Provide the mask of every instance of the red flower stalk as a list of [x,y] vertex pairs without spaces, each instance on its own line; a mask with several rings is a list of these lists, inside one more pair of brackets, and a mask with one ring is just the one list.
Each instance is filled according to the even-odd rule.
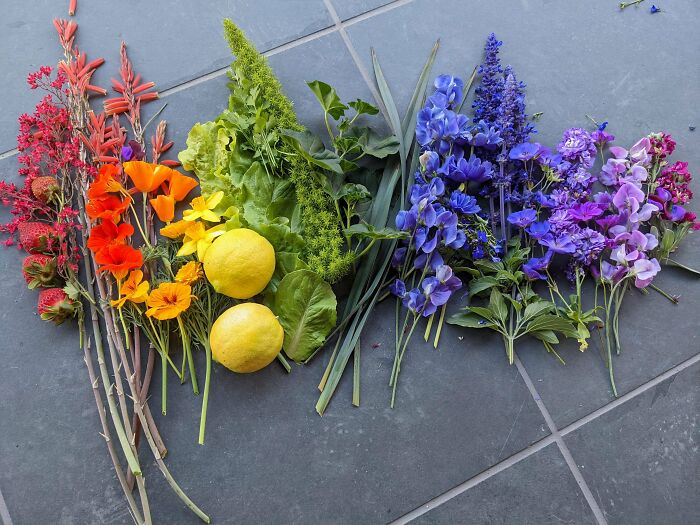
[[136,124],[140,119],[140,105],[159,98],[158,91],[148,91],[155,87],[155,83],[151,82],[141,83],[141,76],[134,73],[132,64],[128,57],[126,49],[126,44],[122,41],[120,53],[120,80],[112,79],[112,83],[114,90],[121,96],[109,99],[104,104],[105,112],[109,115],[115,115],[123,113],[128,113],[128,117],[135,130],[137,128]]

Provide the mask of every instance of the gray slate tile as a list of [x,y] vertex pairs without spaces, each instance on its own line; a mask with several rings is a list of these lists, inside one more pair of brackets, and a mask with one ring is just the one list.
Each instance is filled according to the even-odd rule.
[[539,525],[575,525],[596,523],[594,516],[556,444],[553,444],[466,491],[411,522],[417,525],[449,525],[461,523],[492,525],[502,524]]
[[[27,289],[21,271],[21,262],[25,254],[13,248],[0,249],[0,298],[0,322],[3,328],[0,350],[3,364],[0,369],[0,486],[14,524],[54,523],[64,525],[87,523],[131,523],[130,518],[103,439],[99,434],[99,419],[82,351],[78,346],[77,325],[70,323],[57,327],[40,319],[36,313],[37,291]],[[16,170],[16,159],[0,160],[0,178],[11,181]]]
[[[109,78],[118,74],[120,41],[125,41],[137,71],[143,74],[144,79],[154,81],[161,90],[169,88],[227,65],[231,60],[229,49],[223,37],[222,20],[227,16],[237,22],[262,52],[331,26],[333,21],[321,0],[269,0],[263,3],[244,0],[216,0],[203,5],[196,2],[176,1],[158,8],[151,6],[147,11],[141,2],[126,0],[117,4],[105,2],[80,2],[75,20],[79,24],[77,44],[91,58],[104,57],[107,61],[93,78],[98,85],[111,86]],[[0,87],[6,102],[0,110],[0,152],[12,149],[15,145],[17,112],[30,111],[37,100],[27,88],[24,80],[29,72],[43,65],[55,65],[61,55],[51,18],[67,18],[67,2],[58,3],[50,0],[38,0],[24,3],[11,2],[6,5],[2,24],[3,34]]]
[[330,0],[339,17],[343,21],[368,12],[379,7],[389,4],[393,0]]
[[596,419],[565,438],[571,452],[594,496],[604,512],[609,524],[638,523],[663,523],[668,525],[694,523],[700,514],[700,504],[697,496],[700,491],[700,461],[698,457],[698,407],[700,403],[700,364],[696,364]]
[[[174,473],[194,500],[202,503],[217,524],[231,520],[241,523],[381,523],[394,519],[546,435],[544,422],[516,370],[505,366],[492,347],[472,341],[462,345],[450,326],[443,331],[444,345],[439,352],[416,337],[404,361],[396,409],[390,409],[388,381],[393,355],[393,305],[386,301],[374,315],[362,344],[362,404],[359,409],[351,406],[351,367],[323,419],[315,413],[316,387],[329,353],[305,367],[296,366],[288,377],[276,363],[254,375],[233,375],[218,365],[214,367],[206,446],[196,445],[199,405],[189,386],[169,385],[168,416],[157,418],[171,451],[168,457]],[[157,506],[164,522],[181,523],[188,514],[163,485],[159,475],[152,475],[150,485],[157,485]],[[159,385],[152,385],[152,406],[160,406]],[[198,354],[198,371],[203,372],[203,362]]]

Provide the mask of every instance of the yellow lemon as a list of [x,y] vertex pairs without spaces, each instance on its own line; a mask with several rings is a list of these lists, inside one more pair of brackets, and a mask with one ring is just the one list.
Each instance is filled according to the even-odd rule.
[[272,277],[275,267],[275,255],[273,246],[262,236],[250,229],[238,228],[229,231],[218,237],[205,252],[203,263],[206,276],[216,291],[233,298],[240,299],[248,299],[263,291]]
[[284,331],[276,317],[270,309],[263,305],[256,303],[243,303],[225,310],[213,324],[210,335],[210,343],[213,359],[229,369],[239,373],[248,373],[258,371],[272,362],[280,352],[284,338]]

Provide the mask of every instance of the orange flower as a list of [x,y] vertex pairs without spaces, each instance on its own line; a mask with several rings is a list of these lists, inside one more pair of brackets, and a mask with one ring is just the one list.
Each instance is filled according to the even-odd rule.
[[107,164],[101,167],[96,178],[91,184],[88,190],[88,195],[89,199],[97,199],[105,197],[110,193],[120,193],[125,191],[122,185],[115,177],[119,175],[119,170],[115,165]]
[[155,211],[159,219],[163,222],[169,223],[173,220],[175,212],[175,199],[169,195],[158,195],[156,198],[150,199],[150,204]]
[[190,261],[179,269],[175,277],[175,281],[184,284],[191,285],[198,281],[203,275],[202,264],[195,261]]
[[159,287],[151,292],[147,300],[147,306],[146,315],[161,320],[173,319],[189,308],[193,297],[190,286],[182,283],[171,283],[167,282],[159,285]]
[[131,202],[131,198],[127,196],[123,200],[113,195],[107,195],[106,197],[90,200],[86,206],[86,213],[93,221],[99,219],[108,219],[115,223],[119,222],[120,217],[128,208]]
[[146,301],[148,297],[148,293],[150,286],[149,281],[142,281],[143,277],[143,272],[140,270],[135,270],[130,273],[128,279],[120,286],[120,298],[111,302],[112,307],[122,308],[127,301],[130,301],[134,303],[142,303]]
[[100,265],[98,272],[110,271],[115,278],[119,280],[123,279],[130,270],[140,268],[143,263],[143,257],[141,252],[128,245],[123,244],[121,245],[114,245],[108,246],[95,255],[95,260]]
[[129,177],[138,191],[145,193],[154,191],[168,178],[169,174],[166,167],[142,161],[131,161],[123,163],[124,171]]
[[172,196],[177,203],[184,200],[191,190],[195,188],[198,184],[196,180],[190,177],[186,176],[175,170],[165,166],[159,166],[159,169],[163,169],[168,170],[169,174],[167,181],[168,181],[166,194]]
[[88,248],[94,253],[98,252],[107,246],[121,244],[125,244],[127,238],[134,234],[134,228],[129,224],[123,223],[116,225],[111,219],[105,219],[98,225],[93,227],[87,242]]
[[197,223],[181,220],[176,222],[169,224],[160,229],[160,234],[168,238],[173,239],[177,239],[181,237],[192,227]]

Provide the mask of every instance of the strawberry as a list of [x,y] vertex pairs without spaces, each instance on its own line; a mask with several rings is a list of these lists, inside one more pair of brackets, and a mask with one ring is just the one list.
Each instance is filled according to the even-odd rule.
[[39,295],[37,310],[43,320],[52,321],[56,324],[60,324],[68,318],[73,317],[76,313],[76,308],[79,303],[68,296],[62,288],[48,288],[42,290]]
[[56,259],[48,255],[34,254],[26,257],[23,262],[22,267],[23,274],[29,288],[33,289],[37,287],[50,287],[56,285],[56,275],[57,266]]
[[41,176],[34,179],[31,183],[31,191],[35,198],[42,202],[47,203],[54,201],[60,189],[58,182],[53,176]]
[[55,231],[52,226],[44,223],[36,222],[23,222],[18,225],[19,241],[23,248],[30,253],[41,253],[47,251],[50,237],[55,237]]

